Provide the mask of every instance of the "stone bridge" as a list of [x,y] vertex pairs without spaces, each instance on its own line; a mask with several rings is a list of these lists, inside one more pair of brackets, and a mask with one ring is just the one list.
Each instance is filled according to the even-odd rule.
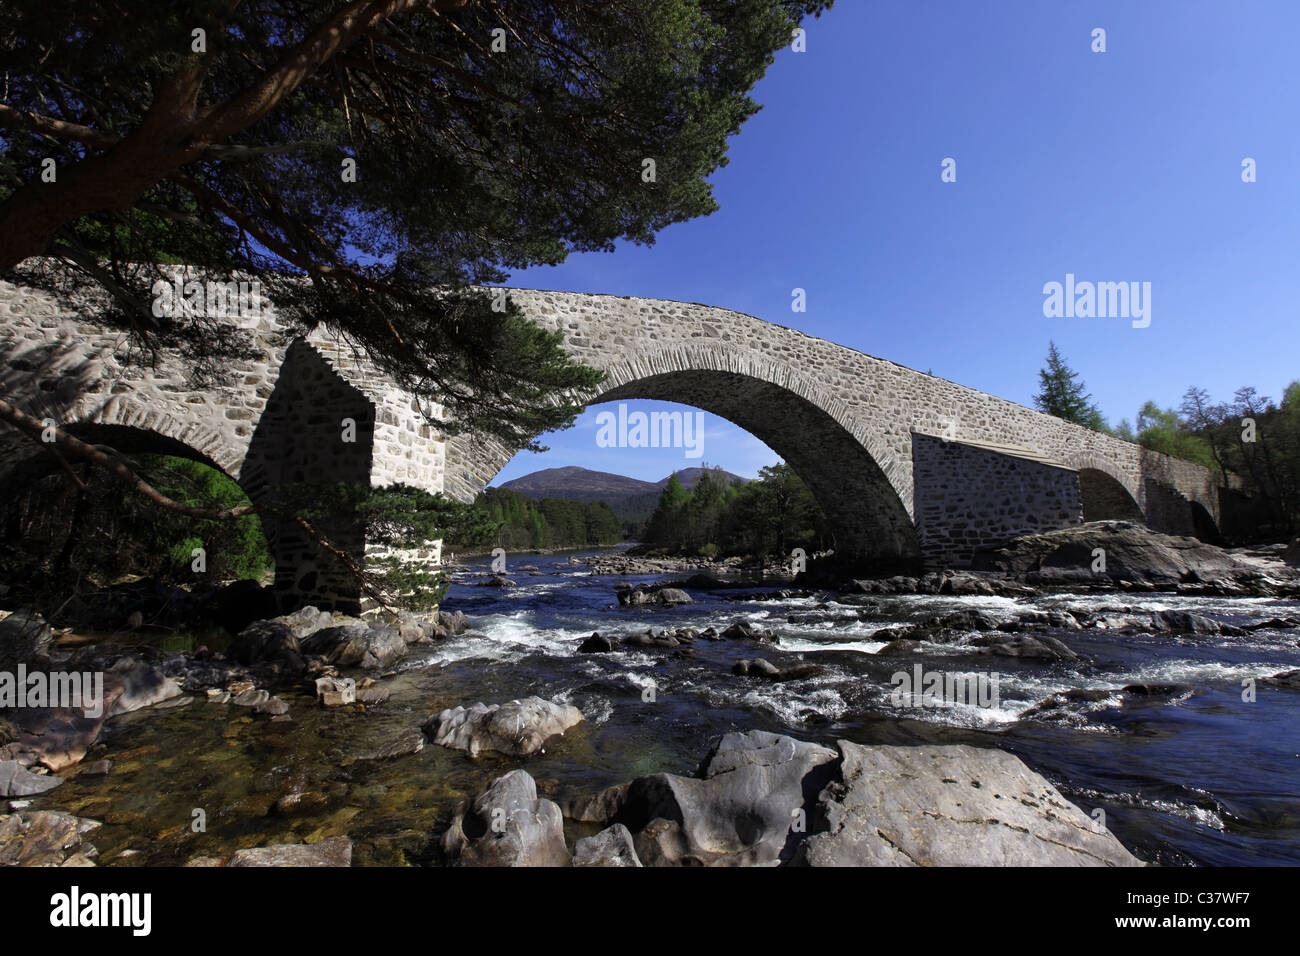
[[[1218,534],[1221,489],[1210,471],[924,373],[743,314],[688,302],[511,289],[511,298],[539,325],[562,332],[569,353],[607,374],[590,403],[651,398],[698,406],[748,430],[786,460],[809,485],[836,529],[836,550],[882,568],[964,565],[975,548],[1025,533],[1115,516],[1142,519],[1158,530],[1211,538]],[[448,438],[433,431],[413,398],[386,381],[365,358],[323,330],[290,342],[269,311],[238,323],[255,332],[259,358],[232,365],[230,382],[203,390],[192,389],[178,356],[165,356],[151,369],[124,363],[125,340],[28,289],[0,283],[0,393],[24,410],[124,452],[161,451],[203,460],[236,479],[255,502],[264,501],[283,483],[401,482],[469,502],[518,451],[468,434]],[[292,528],[264,518],[284,602],[354,607],[357,588]],[[0,437],[0,477],[12,481],[52,463],[34,445],[7,429]],[[360,556],[367,549],[356,527],[335,527],[330,536]],[[345,441],[344,418],[355,422],[355,441]],[[608,470],[619,470],[614,450]]]

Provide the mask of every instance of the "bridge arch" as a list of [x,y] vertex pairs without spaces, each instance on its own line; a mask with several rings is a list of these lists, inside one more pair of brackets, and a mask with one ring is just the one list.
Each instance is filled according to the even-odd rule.
[[[779,454],[808,485],[836,532],[836,552],[862,563],[894,568],[914,566],[920,559],[918,539],[909,511],[911,489],[895,486],[894,463],[838,399],[823,392],[812,378],[782,363],[757,359],[729,349],[683,347],[649,354],[605,368],[607,378],[586,404],[642,399],[675,402],[701,408],[748,431]],[[447,474],[448,493],[467,501],[483,489],[518,451],[496,442],[476,442],[461,436],[450,440],[448,461],[475,463],[458,475]]]

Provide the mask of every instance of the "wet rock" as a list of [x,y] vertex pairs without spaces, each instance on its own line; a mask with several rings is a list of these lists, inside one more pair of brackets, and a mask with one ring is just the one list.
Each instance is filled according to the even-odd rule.
[[340,706],[355,703],[356,699],[356,683],[353,678],[323,677],[315,680],[315,690],[318,701],[324,706]]
[[289,844],[240,850],[231,857],[227,865],[231,867],[347,867],[351,865],[352,843],[347,836],[338,836],[310,844]]
[[570,860],[563,830],[563,820],[559,807],[551,801],[537,798],[535,781],[527,772],[517,769],[494,780],[490,787],[454,815],[449,828],[443,836],[442,847],[451,866],[502,866],[525,867],[567,866]]
[[1019,658],[1040,659],[1077,660],[1081,657],[1058,639],[1045,635],[1032,636],[1024,634],[998,634],[976,637],[969,643],[980,649],[979,653]]
[[1239,635],[1245,632],[1241,628],[1220,623],[1197,613],[1179,610],[1163,610],[1152,613],[1152,629],[1157,632],[1199,635]]
[[742,659],[733,666],[733,673],[738,675],[767,677],[774,678],[780,674],[780,669],[773,664],[763,659]]
[[329,663],[339,667],[358,667],[364,669],[384,668],[405,656],[407,652],[407,643],[396,630],[381,624],[352,624],[322,628],[300,642],[304,653],[323,655]]
[[622,822],[633,833],[637,854],[645,865],[774,865],[790,857],[804,825],[805,807],[831,778],[837,753],[821,746],[762,731],[726,734],[715,743],[695,778],[661,773],[633,780],[622,793],[613,819],[599,822]]
[[477,583],[477,587],[483,587],[504,588],[517,586],[516,582],[500,574],[496,574],[483,581]]
[[259,620],[247,625],[231,642],[228,652],[230,658],[240,665],[247,666],[264,663],[282,664],[291,671],[300,671],[305,667],[298,639],[291,628],[281,620]]
[[1110,698],[1114,692],[1105,689],[1073,688],[1065,691],[1055,693],[1018,714],[1020,719],[1034,719],[1054,721],[1068,721],[1078,719],[1084,711],[1091,709],[1088,705],[1100,703]]
[[731,640],[751,640],[763,643],[779,644],[779,638],[774,632],[767,630],[759,630],[747,621],[743,620],[734,623],[721,632],[721,638]]
[[110,680],[120,682],[120,690],[108,710],[109,717],[131,712],[179,697],[183,693],[180,686],[156,667],[136,659],[126,658],[116,663],[105,675],[105,694],[106,698]]
[[0,761],[0,797],[20,797],[31,796],[46,792],[60,786],[63,781],[59,777],[34,774],[17,762],[12,760]]
[[583,866],[642,867],[641,862],[637,856],[631,833],[623,824],[615,824],[594,835],[577,841],[574,848],[573,866]]
[[842,756],[841,779],[823,790],[818,804],[829,829],[808,838],[798,849],[797,862],[817,866],[1141,866],[1113,835],[1068,801],[1046,780],[1009,753],[966,746],[863,746],[839,740]]
[[[971,565],[977,571],[996,571],[1022,576],[1026,583],[1061,584],[1103,584],[1110,587],[1118,580],[1171,586],[1186,581],[1210,581],[1254,578],[1258,573],[1222,549],[1193,538],[1163,535],[1133,521],[1099,521],[1041,534],[1024,535],[1001,547],[977,550]],[[1093,552],[1099,548],[1105,550],[1105,572],[1092,572]]]
[[630,647],[640,647],[649,648],[653,647],[666,648],[675,648],[680,646],[681,642],[675,637],[666,632],[660,635],[655,635],[650,630],[644,633],[628,635],[622,638],[621,644]]
[[628,589],[621,589],[616,592],[620,606],[664,605],[668,606],[693,603],[693,599],[684,591],[677,588],[666,587],[654,588],[637,587]]
[[459,611],[449,612],[439,611],[437,615],[437,624],[445,631],[448,636],[452,636],[462,633],[468,625],[467,619],[463,612]]
[[58,866],[77,856],[87,861],[96,855],[95,848],[84,841],[86,835],[102,825],[98,822],[59,812],[37,811],[0,815],[0,866]]
[[586,638],[579,646],[578,651],[581,653],[605,653],[614,651],[617,647],[616,643],[613,639],[603,636],[598,633],[593,633],[590,637]]
[[1300,668],[1278,673],[1262,679],[1262,682],[1267,684],[1296,690],[1300,690]]
[[527,755],[539,751],[550,738],[561,735],[584,718],[575,706],[554,703],[534,696],[501,704],[488,705],[480,702],[468,708],[461,706],[444,710],[427,721],[422,727],[437,745],[467,751],[472,757],[485,750],[514,755]]
[[606,823],[614,819],[620,809],[626,801],[629,784],[623,783],[606,789],[594,795],[584,795],[572,798],[563,804],[563,814],[567,819],[591,823]]
[[107,759],[100,759],[89,764],[80,769],[78,776],[81,777],[104,776],[108,775],[111,771],[113,764],[111,760]]
[[780,682],[802,679],[814,676],[820,672],[820,668],[815,664],[807,663],[799,663],[785,668],[779,667],[764,659],[742,659],[733,666],[732,672],[737,675],[760,677]]

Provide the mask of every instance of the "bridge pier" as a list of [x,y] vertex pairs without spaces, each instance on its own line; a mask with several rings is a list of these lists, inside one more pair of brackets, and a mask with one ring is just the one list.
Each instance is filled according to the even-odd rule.
[[1002,544],[1018,535],[1055,530],[1083,522],[1083,501],[1077,472],[1021,449],[948,440],[920,433],[912,433],[915,523],[925,566],[934,569],[969,567],[974,552],[982,547]]
[[275,589],[278,607],[287,611],[307,604],[354,614],[361,610],[361,589],[345,560],[320,548],[307,530],[295,521],[269,512],[279,510],[292,511],[303,505],[322,507],[322,513],[312,516],[311,525],[360,568],[366,566],[364,525],[347,506],[348,498],[370,486],[375,429],[375,407],[363,393],[348,383],[307,343],[298,341],[289,346],[275,386],[254,431],[239,481],[253,502],[264,508],[263,527],[276,563]]

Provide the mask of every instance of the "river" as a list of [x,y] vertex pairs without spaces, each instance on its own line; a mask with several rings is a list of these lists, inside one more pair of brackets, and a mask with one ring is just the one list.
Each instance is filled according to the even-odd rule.
[[[766,729],[824,743],[843,738],[861,743],[951,742],[1000,747],[1019,756],[1086,811],[1103,810],[1107,827],[1143,861],[1171,865],[1271,865],[1300,863],[1300,692],[1258,683],[1254,701],[1243,700],[1243,682],[1300,666],[1300,630],[1261,629],[1239,636],[1124,634],[1097,628],[1057,634],[1081,659],[1053,661],[981,656],[968,644],[928,645],[905,657],[878,656],[877,630],[949,611],[976,608],[1000,618],[1031,609],[1185,609],[1231,624],[1300,616],[1300,602],[1117,593],[1034,597],[818,596],[766,601],[727,599],[737,593],[693,591],[689,606],[619,608],[616,587],[669,578],[596,575],[573,554],[516,558],[512,588],[479,587],[488,561],[460,572],[443,605],[469,615],[471,631],[433,646],[418,647],[384,683],[394,692],[387,703],[363,710],[318,708],[305,691],[284,693],[294,720],[272,722],[200,700],[171,710],[137,712],[110,722],[106,745],[86,759],[113,759],[108,777],[77,776],[36,803],[105,821],[93,840],[106,864],[179,864],[198,856],[224,857],[237,848],[349,834],[359,865],[439,861],[435,839],[455,803],[514,766],[525,766],[544,795],[560,801],[651,772],[691,773],[714,737],[731,730]],[[532,758],[467,755],[434,746],[394,760],[366,760],[366,755],[446,706],[535,695],[576,704],[586,720]],[[998,690],[995,706],[895,707],[891,677],[919,663],[927,670],[993,672]],[[690,626],[723,628],[739,619],[779,634],[776,647],[743,640],[697,641],[685,649],[637,648],[602,654],[578,653],[578,644],[595,630],[609,637]],[[816,676],[781,683],[732,674],[736,660],[753,657],[821,665]],[[1103,692],[1046,720],[1022,715],[1051,694],[1080,687]],[[1167,684],[1143,695],[1122,687]],[[591,831],[568,823],[570,839]]]

